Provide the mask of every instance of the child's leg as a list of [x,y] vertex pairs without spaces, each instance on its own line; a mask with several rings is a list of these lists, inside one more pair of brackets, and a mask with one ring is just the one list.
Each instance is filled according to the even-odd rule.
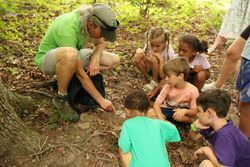
[[250,102],[240,102],[239,108],[240,110],[240,116],[239,127],[242,132],[248,137],[250,137]]
[[147,67],[148,60],[146,58],[144,53],[140,53],[138,54],[136,53],[134,58],[134,62],[135,64],[142,73],[143,74],[145,79],[147,82],[150,81],[151,76],[148,74]]
[[196,74],[194,79],[194,83],[193,84],[199,89],[197,90],[201,90],[201,89],[204,85],[206,81],[206,72],[205,71],[201,71],[197,73]]
[[154,56],[151,56],[150,59],[150,63],[152,70],[152,79],[156,82],[158,83],[159,79],[159,63],[158,59]]
[[215,167],[215,165],[209,160],[204,160],[200,163],[199,167]]

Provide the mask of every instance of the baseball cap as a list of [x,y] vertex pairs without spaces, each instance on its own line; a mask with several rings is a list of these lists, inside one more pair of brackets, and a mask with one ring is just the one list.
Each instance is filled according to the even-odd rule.
[[112,9],[108,6],[100,3],[95,3],[97,4],[93,4],[92,9],[92,15],[95,22],[96,23],[101,27],[102,35],[106,40],[113,42],[116,40],[116,34],[115,30],[116,30],[119,24],[119,21],[117,20],[115,15]]

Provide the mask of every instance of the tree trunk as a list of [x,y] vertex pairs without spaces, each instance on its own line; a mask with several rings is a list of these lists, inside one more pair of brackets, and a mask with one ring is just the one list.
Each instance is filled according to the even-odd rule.
[[41,137],[38,133],[34,131],[25,124],[18,116],[19,114],[20,116],[23,111],[30,111],[34,110],[35,106],[31,99],[20,95],[9,91],[0,83],[0,154],[4,153],[6,151],[18,150],[33,152],[38,148],[39,140],[40,142]]

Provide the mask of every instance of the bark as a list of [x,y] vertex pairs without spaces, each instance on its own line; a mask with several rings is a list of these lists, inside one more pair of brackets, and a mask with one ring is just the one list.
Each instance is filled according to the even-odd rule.
[[24,111],[30,111],[34,110],[35,105],[33,104],[31,99],[20,95],[9,91],[0,83],[0,154],[1,154],[6,151],[18,150],[34,152],[37,148],[39,144],[41,137],[38,133],[34,131],[23,122],[18,116],[19,115]]

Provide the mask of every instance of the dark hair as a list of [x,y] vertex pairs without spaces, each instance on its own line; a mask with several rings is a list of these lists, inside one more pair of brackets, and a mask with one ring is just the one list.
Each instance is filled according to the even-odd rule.
[[148,97],[146,93],[142,91],[134,91],[128,95],[125,99],[125,103],[124,104],[125,108],[129,109],[130,110],[137,110],[141,112],[145,112],[145,114],[148,110],[150,106],[150,103]]
[[213,90],[208,90],[204,92],[202,92],[199,96],[196,101],[197,105],[197,106],[201,106],[204,111],[210,108],[214,109],[217,114],[218,117],[222,118],[226,117],[227,114],[229,110],[231,102],[231,99],[229,95],[225,90],[221,89],[211,89]]
[[187,33],[182,35],[179,38],[179,42],[183,42],[188,44],[192,49],[201,53],[204,52],[206,53],[208,48],[208,44],[207,41],[201,40],[201,41],[194,35]]
[[178,76],[181,74],[184,74],[184,79],[188,76],[190,69],[187,59],[182,57],[180,57],[173,59],[169,60],[165,63],[163,67],[163,71],[165,75],[168,75],[169,72],[173,72],[174,73]]

